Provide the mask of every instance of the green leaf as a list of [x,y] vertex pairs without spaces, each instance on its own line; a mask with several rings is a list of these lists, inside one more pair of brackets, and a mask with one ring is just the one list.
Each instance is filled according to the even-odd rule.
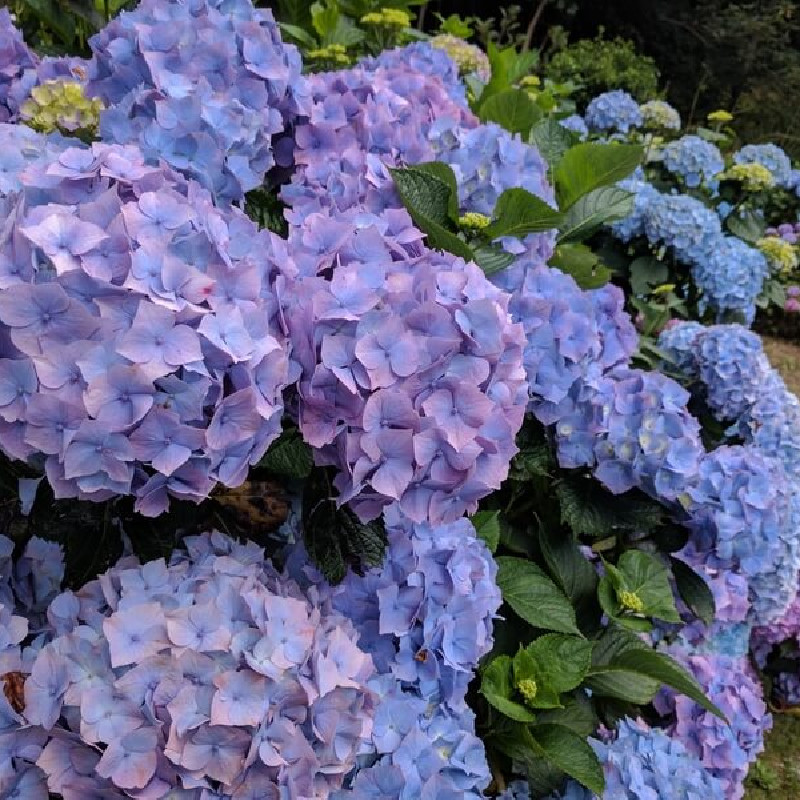
[[[449,190],[449,196],[447,206],[447,216],[452,222],[457,223],[459,219],[458,186],[456,176],[451,166],[443,162],[435,161],[420,163],[406,169],[412,172],[428,174],[436,178],[447,186]],[[437,221],[444,222],[444,220],[437,218]]]
[[491,68],[491,79],[473,105],[473,111],[478,113],[483,105],[492,97],[511,88],[514,83],[529,72],[538,59],[538,52],[531,50],[519,54],[513,47],[500,49],[493,42],[489,42],[487,52]]
[[608,664],[601,667],[591,667],[590,677],[618,675],[626,673],[642,676],[653,681],[668,685],[692,699],[702,707],[727,722],[724,715],[705,695],[701,686],[694,678],[672,659],[664,654],[647,648],[628,650],[619,654]]
[[666,263],[652,256],[644,256],[636,259],[629,265],[629,280],[633,293],[640,296],[647,295],[656,287],[668,282],[669,270]]
[[563,709],[544,710],[537,713],[537,722],[541,724],[551,723],[560,725],[568,728],[578,735],[584,737],[591,736],[597,730],[597,718],[590,699],[581,691],[574,694],[569,694],[562,697]]
[[536,477],[550,477],[552,466],[551,453],[546,444],[536,444],[528,446],[524,446],[518,443],[519,451],[513,458],[510,466],[509,475],[510,480],[526,482]]
[[335,31],[341,16],[337,5],[328,5],[321,2],[314,2],[311,7],[311,19],[312,25],[318,36],[323,40]]
[[631,670],[623,670],[619,669],[605,671],[605,667],[591,672],[585,681],[585,686],[599,697],[609,697],[640,705],[645,705],[651,702],[661,687],[661,683],[657,680],[649,678]]
[[559,207],[565,211],[581,197],[601,187],[613,184],[629,176],[641,162],[643,155],[643,149],[640,145],[614,144],[603,144],[590,142],[576,145],[566,152],[554,172]]
[[449,223],[450,188],[446,182],[429,173],[411,168],[390,170],[400,197],[415,224],[427,235],[427,243],[430,248],[444,250],[467,260],[473,260],[474,256],[473,249],[445,226]]
[[711,625],[716,612],[714,596],[706,581],[693,569],[683,561],[674,557],[670,557],[672,571],[678,591],[683,601],[697,617],[707,625]]
[[624,552],[618,561],[616,567],[625,580],[627,590],[635,593],[644,604],[644,615],[670,622],[680,622],[680,617],[675,606],[674,598],[669,579],[670,573],[658,557],[639,550],[629,550]]
[[347,506],[342,506],[337,511],[337,518],[343,532],[343,537],[346,543],[349,561],[356,561],[367,567],[379,567],[383,564],[387,542],[386,533],[381,518],[367,522],[362,522],[355,513]]
[[568,479],[556,484],[556,494],[560,503],[562,522],[570,527],[576,535],[596,538],[609,535],[618,530],[634,530],[648,532],[661,523],[664,511],[660,505],[639,493],[631,492],[620,495],[613,495],[602,487],[596,481],[584,479]]
[[494,210],[494,222],[483,233],[489,240],[505,236],[523,237],[531,233],[552,230],[560,225],[562,218],[561,214],[535,195],[522,188],[513,188],[505,191],[500,195]]
[[489,276],[505,269],[516,260],[516,256],[505,251],[500,247],[495,246],[482,246],[475,248],[473,255],[473,259],[488,277]]
[[470,518],[473,525],[479,538],[483,540],[486,544],[491,553],[495,552],[500,540],[501,531],[498,511],[479,511]]
[[520,649],[514,657],[513,662],[514,685],[519,689],[521,681],[532,678],[536,685],[536,692],[534,697],[526,699],[526,705],[536,709],[554,709],[563,707],[559,700],[559,691],[554,687],[547,674],[541,669],[539,664],[526,649]]
[[726,219],[725,223],[728,230],[734,235],[748,243],[753,244],[764,236],[765,226],[764,222],[752,211],[745,211],[741,216],[736,212],[731,213]]
[[529,138],[530,142],[536,146],[551,170],[555,169],[563,156],[575,142],[575,137],[556,120],[549,115],[536,124],[532,130]]
[[587,674],[591,664],[593,644],[586,639],[554,633],[540,636],[527,646],[524,651],[536,662],[539,675],[543,676],[547,682],[559,694],[570,691],[578,686]]
[[531,722],[535,720],[535,714],[520,704],[510,699],[513,691],[511,684],[512,659],[506,655],[501,655],[488,664],[483,671],[480,692],[492,706],[510,718],[520,722]]
[[729,138],[726,134],[703,127],[698,127],[696,133],[698,136],[707,141],[717,144],[728,142]]
[[313,48],[317,45],[315,39],[303,28],[289,23],[279,22],[280,30],[290,38],[298,42],[307,48]]
[[605,784],[602,767],[597,757],[585,738],[576,734],[567,727],[551,724],[541,724],[528,729],[541,757],[558,767],[571,777],[599,796],[603,795]]
[[597,255],[584,244],[571,243],[573,244],[559,244],[550,260],[549,264],[572,276],[578,286],[584,289],[591,289],[603,287],[610,280],[612,273],[606,266],[600,263]]
[[489,97],[479,108],[479,117],[482,122],[495,122],[513,134],[520,134],[523,139],[527,138],[532,128],[542,117],[542,112],[525,91],[518,89],[510,89]]
[[497,581],[505,602],[521,617],[530,624],[537,628],[580,635],[576,622],[574,610],[568,599],[538,566],[523,558],[504,556],[496,559],[499,567]]
[[572,242],[583,241],[603,225],[627,217],[633,210],[635,197],[632,193],[614,186],[605,186],[591,191],[577,199],[566,212],[558,238],[559,242]]
[[271,445],[258,466],[275,474],[297,479],[307,478],[313,468],[313,454],[311,449],[303,440],[299,431],[295,427],[283,431],[280,435]]

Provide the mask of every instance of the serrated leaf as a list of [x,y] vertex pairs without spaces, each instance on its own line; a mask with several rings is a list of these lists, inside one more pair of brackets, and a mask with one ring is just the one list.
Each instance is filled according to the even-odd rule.
[[541,724],[529,729],[541,757],[553,764],[577,781],[599,796],[603,795],[605,783],[602,767],[597,757],[585,738],[578,735],[567,727],[551,724]]
[[552,117],[548,116],[537,123],[532,130],[528,141],[535,145],[551,170],[555,169],[563,156],[575,142],[575,136]]
[[559,692],[553,685],[545,671],[541,669],[540,665],[526,649],[520,649],[514,657],[512,662],[515,687],[519,688],[522,680],[533,680],[536,686],[536,692],[534,696],[526,699],[526,705],[536,709],[554,709],[563,707],[559,699]]
[[645,705],[651,702],[661,687],[661,683],[631,670],[600,670],[591,672],[585,681],[585,686],[599,697],[609,697],[640,705]]
[[606,677],[623,673],[638,675],[671,687],[684,694],[704,708],[727,723],[725,716],[705,695],[702,688],[695,678],[667,655],[647,648],[628,650],[619,654],[608,664],[601,667],[592,667],[589,673],[592,679],[601,675]]
[[516,260],[516,256],[503,250],[500,247],[490,246],[475,247],[473,254],[473,259],[486,275],[490,276],[505,269],[509,266]]
[[509,89],[493,95],[480,105],[479,118],[483,123],[494,122],[513,134],[520,134],[523,138],[527,138],[532,128],[542,118],[542,112],[525,91],[518,89]]
[[566,152],[554,171],[559,207],[565,211],[580,198],[596,189],[616,183],[628,177],[642,161],[644,151],[641,146],[615,143],[605,144],[589,142],[575,145]]
[[548,264],[567,274],[571,275],[580,288],[587,289],[601,288],[610,280],[612,273],[606,266],[600,263],[597,255],[585,245],[576,243],[562,243],[557,246]]
[[459,217],[458,188],[456,176],[451,166],[443,162],[435,161],[416,164],[412,167],[406,168],[410,171],[414,172],[428,174],[436,178],[447,186],[449,190],[449,196],[447,206],[447,217],[457,224]]
[[528,481],[536,477],[550,477],[552,466],[552,461],[549,448],[544,443],[521,448],[512,460],[509,472],[509,479],[516,481]]
[[561,697],[564,708],[542,711],[537,714],[537,723],[542,724],[557,724],[568,728],[578,735],[584,737],[590,737],[597,730],[597,717],[594,711],[591,701],[583,691]]
[[469,518],[474,527],[479,538],[485,542],[491,554],[495,552],[499,543],[501,534],[501,530],[499,518],[500,514],[498,511],[480,511]]
[[638,493],[627,493],[620,495],[612,495],[593,480],[564,480],[556,485],[556,494],[560,503],[562,522],[570,527],[576,535],[595,538],[607,536],[617,530],[635,530],[647,533],[661,523],[664,512],[660,505]]
[[387,542],[387,538],[384,526],[380,518],[367,522],[362,522],[355,513],[346,506],[342,506],[337,511],[337,520],[340,524],[347,544],[347,552],[351,559],[358,559],[365,567],[379,567],[383,564]]
[[521,188],[514,188],[504,191],[499,197],[494,210],[494,222],[483,232],[488,239],[494,239],[504,236],[523,237],[531,233],[547,231],[558,227],[562,220],[561,214],[531,192]]
[[629,280],[633,294],[641,296],[649,294],[654,288],[667,282],[669,277],[669,269],[666,263],[652,256],[646,256],[635,259],[629,266]]
[[678,591],[683,601],[696,616],[707,625],[711,624],[714,618],[716,610],[714,596],[706,581],[691,567],[683,561],[674,557],[670,557],[672,571]]
[[634,210],[634,197],[632,193],[614,186],[605,186],[594,190],[576,200],[565,214],[558,238],[559,242],[578,242],[586,239],[603,225],[625,218]]
[[536,628],[580,635],[576,622],[574,610],[568,599],[555,584],[538,566],[523,558],[504,556],[496,559],[498,564],[497,584],[500,588],[505,602],[521,617]]
[[272,443],[258,466],[275,474],[297,479],[307,478],[313,467],[313,453],[311,449],[303,440],[298,430],[293,427],[282,432],[276,440]]
[[537,665],[538,672],[558,694],[568,692],[580,685],[591,665],[593,644],[586,639],[554,633],[541,636],[533,641],[522,651],[529,655]]
[[535,720],[535,714],[519,703],[510,699],[513,691],[511,684],[512,659],[508,656],[502,654],[488,664],[483,671],[480,692],[492,706],[513,720],[520,722],[531,722]]
[[443,250],[470,261],[474,259],[473,249],[446,227],[449,223],[449,212],[451,191],[446,182],[429,173],[416,171],[412,167],[403,169],[390,169],[400,198],[416,226],[426,234],[426,243],[430,248]]

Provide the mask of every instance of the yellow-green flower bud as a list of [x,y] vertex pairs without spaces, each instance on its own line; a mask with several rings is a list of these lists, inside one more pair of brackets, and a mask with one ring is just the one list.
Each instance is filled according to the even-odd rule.
[[371,12],[363,16],[360,20],[362,24],[384,27],[407,28],[411,25],[411,18],[409,14],[403,10],[390,8],[384,8],[377,12]]
[[618,599],[623,609],[631,611],[635,613],[642,613],[644,610],[644,604],[636,593],[623,590],[618,592]]
[[459,218],[459,227],[466,230],[479,231],[485,229],[490,225],[491,221],[489,217],[477,212],[468,212]]
[[653,290],[653,294],[660,295],[664,294],[668,294],[676,288],[674,284],[661,284]]
[[523,679],[518,682],[517,687],[527,704],[531,704],[535,700],[538,689],[536,682],[532,679]]
[[734,117],[730,112],[723,110],[715,110],[707,115],[708,122],[724,124],[731,122]]
[[43,133],[50,133],[56,130],[68,135],[74,135],[89,139],[95,136],[99,122],[99,115],[103,107],[102,100],[86,98],[83,85],[74,81],[60,79],[46,82],[33,88],[29,97],[22,105],[20,110],[22,119],[31,127]]

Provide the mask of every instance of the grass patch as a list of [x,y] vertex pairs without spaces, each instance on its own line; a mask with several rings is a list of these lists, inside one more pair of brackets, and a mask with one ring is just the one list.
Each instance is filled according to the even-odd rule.
[[800,797],[800,761],[798,761],[798,749],[800,749],[800,716],[784,713],[773,715],[774,723],[773,730],[766,735],[765,751],[751,769],[746,782],[745,800],[793,800]]

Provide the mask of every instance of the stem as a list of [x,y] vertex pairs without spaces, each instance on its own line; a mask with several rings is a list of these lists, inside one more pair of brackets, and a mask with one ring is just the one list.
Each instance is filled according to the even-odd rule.
[[531,49],[533,39],[533,35],[536,27],[546,6],[549,4],[550,0],[541,0],[533,15],[527,29],[525,42],[523,47],[523,51],[527,51]]
[[417,24],[417,29],[421,32],[424,28],[424,24],[428,3],[426,2],[420,7]]

